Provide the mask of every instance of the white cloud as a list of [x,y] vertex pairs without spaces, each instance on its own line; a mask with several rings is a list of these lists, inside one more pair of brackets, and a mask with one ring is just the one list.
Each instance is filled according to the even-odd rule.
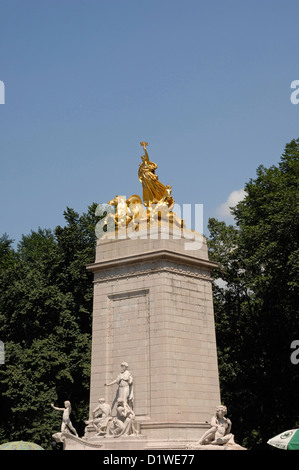
[[240,190],[235,190],[231,192],[226,201],[226,202],[222,203],[217,209],[217,211],[218,215],[224,218],[233,218],[230,208],[235,207],[238,203],[239,202],[244,199],[246,193],[244,189],[238,189]]
[[214,280],[214,282],[218,287],[222,289],[226,289],[227,285],[227,282],[220,278],[218,278]]

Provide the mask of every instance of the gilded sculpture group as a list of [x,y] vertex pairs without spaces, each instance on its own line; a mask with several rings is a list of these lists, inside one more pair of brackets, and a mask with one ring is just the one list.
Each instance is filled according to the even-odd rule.
[[[106,231],[119,231],[123,229],[134,231],[138,230],[141,223],[152,224],[163,219],[171,226],[175,226],[179,228],[184,228],[184,221],[178,217],[176,213],[172,210],[174,206],[174,200],[171,195],[172,187],[169,185],[163,185],[158,179],[156,172],[157,164],[151,161],[146,148],[148,144],[146,141],[140,143],[144,150],[144,154],[141,158],[143,162],[139,164],[138,177],[143,189],[143,202],[138,194],[134,194],[128,198],[117,195],[108,202],[111,208],[104,219],[100,221],[97,227],[98,239]],[[97,214],[102,216],[102,213]]]

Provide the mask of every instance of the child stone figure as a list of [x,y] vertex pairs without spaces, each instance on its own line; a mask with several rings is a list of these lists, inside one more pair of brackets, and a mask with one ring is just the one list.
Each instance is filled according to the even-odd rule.
[[61,428],[61,433],[66,432],[71,431],[78,437],[77,431],[76,430],[73,426],[70,420],[71,406],[71,405],[70,401],[65,401],[64,404],[64,408],[55,407],[54,404],[50,404],[52,408],[58,411],[63,411],[62,421]]
[[230,433],[232,425],[231,421],[225,417],[227,410],[226,406],[221,405],[216,408],[216,413],[214,417],[212,417],[211,424],[211,428],[205,432],[197,444],[202,445],[210,444],[219,445],[223,445],[227,443],[234,443],[234,436]]

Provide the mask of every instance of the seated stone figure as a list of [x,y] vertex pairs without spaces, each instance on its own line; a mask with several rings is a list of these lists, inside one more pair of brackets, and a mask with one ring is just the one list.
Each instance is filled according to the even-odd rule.
[[108,422],[113,419],[112,418],[111,413],[111,408],[109,404],[105,402],[105,398],[101,398],[97,401],[99,401],[99,405],[92,411],[92,419],[85,421],[86,426],[85,433],[86,435],[88,430],[88,425],[92,425],[98,434],[98,435],[102,435],[106,434]]
[[205,432],[196,445],[223,445],[229,443],[234,443],[234,435],[230,433],[232,424],[228,418],[224,418],[227,412],[227,407],[221,405],[216,408],[216,414],[212,417],[211,422],[211,428]]
[[129,436],[137,436],[138,432],[135,425],[135,414],[128,404],[124,399],[120,398],[117,401],[116,416],[114,419],[109,421],[107,427],[107,431],[106,436],[120,437],[124,435]]

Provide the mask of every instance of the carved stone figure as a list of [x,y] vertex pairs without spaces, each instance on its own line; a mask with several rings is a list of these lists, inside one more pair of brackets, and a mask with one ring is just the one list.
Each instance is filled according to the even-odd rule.
[[135,414],[126,401],[122,398],[118,398],[117,402],[116,417],[108,422],[107,428],[107,432],[106,436],[112,436],[116,438],[126,435],[127,436],[137,436],[138,432],[135,423]]
[[229,419],[225,417],[227,410],[226,406],[221,405],[216,408],[216,414],[212,417],[211,422],[211,428],[205,432],[196,445],[223,445],[229,443],[234,444],[234,435],[230,433],[232,424]]
[[99,405],[92,411],[92,419],[85,421],[86,427],[85,434],[87,434],[87,429],[88,425],[92,425],[98,434],[98,435],[102,435],[106,434],[107,429],[107,425],[110,420],[112,420],[111,411],[111,406],[107,403],[106,403],[104,398],[101,398],[97,401],[99,401]]
[[70,432],[70,431],[76,435],[78,437],[77,431],[76,430],[73,426],[70,420],[71,409],[71,405],[70,401],[65,401],[64,404],[64,408],[55,407],[54,404],[50,404],[52,408],[58,411],[63,411],[62,421],[61,428],[61,433]]
[[134,396],[133,391],[133,377],[131,373],[128,369],[128,365],[126,362],[122,362],[121,367],[121,371],[115,380],[109,383],[105,384],[105,386],[110,386],[114,384],[118,384],[118,399],[123,399],[126,404],[127,402],[132,409],[133,407]]

